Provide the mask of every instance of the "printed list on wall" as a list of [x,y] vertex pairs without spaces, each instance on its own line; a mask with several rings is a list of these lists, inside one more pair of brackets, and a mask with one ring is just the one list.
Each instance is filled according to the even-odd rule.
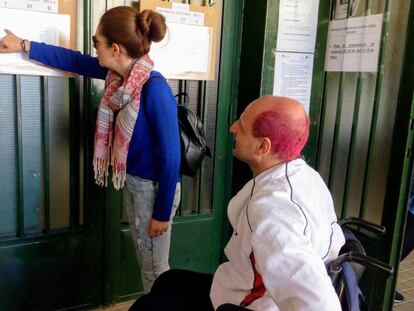
[[383,14],[358,17],[335,21],[330,21],[329,28],[325,66],[325,70],[332,72],[377,72],[379,55],[380,43],[382,30]]
[[318,15],[319,0],[281,0],[279,7],[279,16],[278,31],[275,58],[275,63],[273,93],[274,95],[291,97],[299,101],[304,107],[306,111],[309,111],[312,80],[313,64]]

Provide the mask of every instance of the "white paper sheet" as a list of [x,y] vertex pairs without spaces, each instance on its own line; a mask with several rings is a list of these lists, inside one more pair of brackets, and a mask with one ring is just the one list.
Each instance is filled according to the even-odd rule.
[[4,8],[15,9],[33,10],[38,11],[53,13],[58,13],[58,4],[59,0],[1,0],[0,3],[0,7]]
[[[18,36],[26,39],[55,45],[59,45],[60,39],[69,42],[70,26],[70,17],[66,15],[51,14],[39,12],[0,8],[0,38],[5,35],[2,29],[9,29]],[[63,76],[64,73],[39,64],[33,61],[29,61],[28,56],[23,52],[6,54],[5,52],[0,54],[0,73],[22,74],[35,75],[42,75]]]
[[325,66],[325,71],[342,72],[377,72],[379,52],[380,48],[380,42],[382,30],[382,22],[383,18],[382,14],[368,16],[358,17],[335,21],[330,21],[329,28]]
[[204,13],[198,12],[190,11],[189,4],[173,3],[171,9],[167,8],[159,7],[156,8],[156,11],[161,14],[166,18],[166,22],[173,23],[189,24],[204,26]]
[[169,31],[163,41],[159,43],[153,43],[150,52],[150,56],[154,61],[155,65],[154,69],[161,72],[167,79],[189,78],[193,75],[195,80],[198,73],[207,73],[210,62],[211,39],[212,41],[211,27],[190,25],[173,23],[167,23]]
[[276,57],[274,79],[273,95],[290,97],[295,99],[302,104],[307,112],[309,112],[311,88],[312,84],[313,61],[314,57],[312,53],[307,54],[303,53],[276,52]]
[[281,0],[279,8],[279,17],[277,43],[276,50],[281,51],[299,52],[314,53],[316,34],[318,16],[318,12],[319,0]]

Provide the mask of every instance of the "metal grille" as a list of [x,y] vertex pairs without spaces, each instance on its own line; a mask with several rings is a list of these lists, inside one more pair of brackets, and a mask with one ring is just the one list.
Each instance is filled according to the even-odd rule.
[[9,75],[0,75],[0,82],[2,97],[1,102],[2,118],[6,118],[0,124],[0,134],[2,142],[0,151],[1,167],[0,175],[3,192],[1,196],[0,217],[2,224],[0,228],[0,237],[23,237],[28,234],[34,234],[47,231],[50,229],[65,228],[69,226],[69,179],[69,115],[68,111],[69,101],[67,78],[48,78],[31,76]]
[[356,216],[376,222],[381,222],[387,175],[387,165],[390,157],[391,141],[397,103],[399,81],[401,74],[404,45],[405,31],[408,18],[409,4],[402,1],[393,1],[392,7],[388,1],[363,1],[348,1],[348,13],[349,17],[378,14],[383,13],[384,17],[382,39],[378,69],[378,73],[327,73],[317,167],[332,192],[337,213],[342,218],[349,216]]

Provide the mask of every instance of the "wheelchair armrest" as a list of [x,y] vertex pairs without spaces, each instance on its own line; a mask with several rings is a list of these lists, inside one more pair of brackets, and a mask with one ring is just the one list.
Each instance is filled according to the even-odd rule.
[[348,217],[350,218],[343,219],[338,221],[338,224],[342,227],[343,227],[351,229],[353,228],[349,228],[349,225],[353,226],[352,225],[363,228],[370,231],[380,237],[384,236],[384,235],[386,231],[385,227],[371,222],[354,217]]
[[367,267],[373,268],[385,274],[390,275],[394,273],[394,267],[387,264],[377,259],[363,254],[359,254],[351,251],[351,252],[346,253],[339,256],[333,261],[331,262],[330,267],[333,271],[341,271],[341,264],[344,262],[355,262]]

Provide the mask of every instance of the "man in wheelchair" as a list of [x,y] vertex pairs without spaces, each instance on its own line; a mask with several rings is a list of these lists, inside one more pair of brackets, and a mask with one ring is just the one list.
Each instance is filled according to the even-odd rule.
[[309,166],[300,156],[309,134],[309,117],[297,101],[286,97],[264,96],[252,102],[230,128],[235,137],[234,155],[249,165],[254,176],[230,202],[228,208],[228,217],[234,231],[225,249],[228,261],[220,265],[213,276],[205,274],[181,270],[170,270],[160,276],[149,294],[143,296],[132,306],[131,310],[261,310],[307,310],[330,311],[341,310],[341,305],[326,269],[327,265],[338,256],[339,251],[345,241],[341,228],[337,222],[331,195],[319,174]]

